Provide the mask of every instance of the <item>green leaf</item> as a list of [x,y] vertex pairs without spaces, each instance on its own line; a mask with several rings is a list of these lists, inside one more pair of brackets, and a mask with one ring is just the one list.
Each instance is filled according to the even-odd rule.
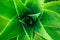
[[44,26],[46,26],[54,28],[60,28],[60,14],[50,10],[46,9],[44,11],[43,17],[42,15],[41,22],[42,22]]
[[13,1],[11,0],[0,0],[0,35],[2,31],[6,26],[10,20],[11,19],[16,15],[16,13]]
[[54,11],[55,12],[60,13],[60,1],[55,1],[51,2],[45,3],[44,8],[50,10]]
[[0,0],[0,15],[1,15],[10,19],[16,15],[16,11],[14,5],[13,0]]
[[26,35],[29,39],[29,40],[33,40],[34,34],[33,30],[34,32],[33,27],[33,26],[24,25],[23,28]]
[[29,37],[27,37],[26,33],[22,32],[24,33],[19,34],[17,38],[17,40],[29,40]]
[[[15,17],[11,19],[11,20],[6,26],[0,36],[0,40],[4,40],[5,39],[6,40],[12,37],[16,36],[22,32],[23,32],[21,24],[20,24],[18,19],[16,15]],[[8,36],[7,37],[7,35],[8,35]]]
[[60,29],[60,15],[57,13],[53,11],[46,9],[45,10],[43,16],[41,20],[42,23],[46,31],[50,36],[53,40],[59,40],[60,39],[60,35],[59,34],[58,35],[56,31],[59,31],[60,33],[60,30],[58,30],[56,29],[59,28]]
[[7,18],[0,15],[0,34],[2,31],[10,20],[10,19]]
[[46,39],[36,33],[35,32],[34,40],[46,40]]
[[2,31],[6,26],[10,20],[11,19],[16,15],[16,13],[14,5],[12,0],[0,0],[0,32],[2,32]]
[[16,10],[17,14],[20,19],[26,15],[31,14],[32,13],[30,9],[29,9],[25,6],[24,5],[21,0],[13,0]]
[[[42,14],[42,9],[43,7],[42,6],[44,1],[40,0],[36,1],[38,0],[28,0],[30,1],[26,0],[25,4],[26,3],[25,5],[21,0],[13,0],[17,13],[19,17],[20,19],[20,17],[24,17],[26,15],[31,14],[38,13]],[[33,3],[33,1],[34,1],[34,2]],[[40,1],[42,2],[39,2]],[[32,5],[31,6],[31,4],[32,4]],[[31,8],[30,9],[30,7],[31,7]]]
[[60,35],[59,35],[55,32],[56,31],[51,28],[45,27],[45,29],[48,33],[53,39],[54,40],[59,40],[60,39]]
[[[44,28],[44,27],[39,19],[38,20],[35,26],[36,27],[35,30],[35,34],[37,34],[39,36],[41,36],[39,37],[47,40],[52,40],[52,39],[49,35]],[[37,39],[37,38],[36,37],[36,39]]]
[[27,0],[24,5],[28,8],[34,13],[42,13],[43,6],[44,2],[44,0]]

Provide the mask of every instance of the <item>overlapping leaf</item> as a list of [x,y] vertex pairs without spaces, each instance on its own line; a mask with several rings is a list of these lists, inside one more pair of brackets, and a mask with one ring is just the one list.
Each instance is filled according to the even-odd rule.
[[13,0],[0,0],[0,15],[1,15],[10,19],[16,15],[16,13],[14,5]]
[[[42,18],[40,15],[41,14],[42,14],[43,12],[42,9],[43,11],[43,1],[41,0],[9,0],[3,1],[5,0],[0,0],[0,10],[1,8],[0,12],[0,16],[1,14],[0,19],[0,23],[1,21],[0,25],[0,29],[1,35],[0,36],[0,40],[59,40],[60,38],[60,32],[59,34],[60,30],[60,13],[59,15],[60,11],[60,3],[59,5],[60,1],[51,2],[47,3],[46,2],[44,6],[45,10],[44,8],[44,13],[42,16]],[[24,23],[21,19],[25,17],[26,16],[28,15],[31,16],[33,19],[34,17],[35,23],[33,24],[35,25],[29,26],[22,23]],[[34,14],[37,14],[39,15],[36,15]],[[41,17],[41,19],[39,19],[40,17]],[[36,18],[38,19],[36,20],[35,20]],[[39,13],[40,13],[40,14],[38,14]],[[5,23],[2,23],[3,22]],[[39,18],[38,17],[39,16]]]
[[[14,17],[7,25],[4,29],[1,35],[0,36],[0,40],[5,40],[10,39],[10,38],[18,35],[19,33],[20,35],[20,31],[22,33],[24,31],[21,30],[22,28],[20,23],[19,22],[17,17]],[[8,36],[7,37],[7,35],[8,35]]]
[[10,20],[0,15],[0,35],[2,31]]
[[45,3],[45,7],[44,8],[55,12],[60,13],[60,1],[55,1],[51,2]]
[[[56,31],[59,31],[60,32],[60,30],[56,30],[58,28],[60,29],[60,17],[59,14],[54,12],[55,11],[47,10],[47,8],[44,13],[42,18],[41,21],[43,23],[44,28],[46,28],[47,33],[52,37],[52,39],[57,40],[60,39],[59,37],[60,37],[59,34],[56,33]],[[45,19],[44,19],[45,18]],[[50,28],[51,28],[51,29]],[[50,30],[49,30],[50,29]],[[53,35],[53,36],[52,36]],[[56,37],[56,38],[55,38]]]
[[6,26],[10,20],[11,19],[16,15],[16,13],[13,1],[11,0],[0,0],[0,32],[1,30],[0,34]]

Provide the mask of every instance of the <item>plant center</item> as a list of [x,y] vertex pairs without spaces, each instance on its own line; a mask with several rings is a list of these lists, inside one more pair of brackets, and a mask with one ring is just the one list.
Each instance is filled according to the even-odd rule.
[[24,21],[27,25],[31,25],[30,26],[34,24],[34,21],[31,17],[27,16],[25,18],[24,16]]

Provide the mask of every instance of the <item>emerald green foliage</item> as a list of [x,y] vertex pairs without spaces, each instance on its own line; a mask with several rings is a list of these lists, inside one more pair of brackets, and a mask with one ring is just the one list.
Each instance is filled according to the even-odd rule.
[[60,40],[60,0],[0,0],[0,40]]
[[60,3],[59,5],[60,1],[54,1],[52,2],[51,2],[44,4],[46,6],[44,8],[55,12],[60,13]]

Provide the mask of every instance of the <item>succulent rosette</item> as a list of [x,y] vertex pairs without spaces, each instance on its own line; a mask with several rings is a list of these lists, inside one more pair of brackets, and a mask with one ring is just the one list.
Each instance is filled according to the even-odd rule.
[[0,0],[0,40],[60,40],[60,1],[58,0]]

